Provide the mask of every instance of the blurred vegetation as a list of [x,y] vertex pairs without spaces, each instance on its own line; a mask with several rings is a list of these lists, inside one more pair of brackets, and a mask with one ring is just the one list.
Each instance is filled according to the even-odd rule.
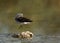
[[[1,23],[4,24],[0,26],[2,30],[2,27],[7,26],[9,27],[8,30],[9,28],[9,32],[19,32],[23,31],[28,30],[32,31],[36,33],[37,32],[43,34],[55,34],[60,33],[60,0],[0,0],[0,25]],[[17,13],[20,13],[18,12],[23,12],[24,16],[28,18],[33,20],[33,22],[29,25],[22,25],[24,26],[20,28],[22,29],[18,29],[19,25],[15,22],[14,18]],[[3,25],[4,25],[5,26],[3,26]]]

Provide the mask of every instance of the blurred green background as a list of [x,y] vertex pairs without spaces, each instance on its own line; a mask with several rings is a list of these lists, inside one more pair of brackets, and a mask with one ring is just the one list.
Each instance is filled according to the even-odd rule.
[[[37,33],[42,34],[48,34],[46,35],[51,34],[59,34],[60,32],[60,0],[0,0],[0,33],[9,33],[13,32],[11,33],[18,32],[27,31],[28,30],[33,32],[34,33],[39,34]],[[21,13],[19,12],[23,12],[24,16],[34,21],[29,25],[22,25],[24,26],[19,28],[21,29],[18,29],[19,25],[20,24],[17,24],[15,20],[15,16],[17,13]]]

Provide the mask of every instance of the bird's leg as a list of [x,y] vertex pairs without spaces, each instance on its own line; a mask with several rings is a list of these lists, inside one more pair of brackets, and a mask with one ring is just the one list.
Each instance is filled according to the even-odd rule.
[[20,25],[19,28],[19,30],[21,26],[22,28],[22,25]]
[[19,25],[19,29],[24,26],[21,24]]

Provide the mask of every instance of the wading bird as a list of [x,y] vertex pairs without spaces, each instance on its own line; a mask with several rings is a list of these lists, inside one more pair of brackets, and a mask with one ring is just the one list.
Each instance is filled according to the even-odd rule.
[[25,31],[27,32],[21,32],[20,37],[23,39],[32,39],[33,35],[33,33],[29,31]]
[[33,37],[33,33],[29,31],[24,31],[26,32],[22,32],[18,34],[13,34],[12,37],[15,38],[27,39],[32,39]]
[[[20,23],[20,26],[22,26],[22,24],[29,24],[33,21],[29,19],[24,17],[23,14],[24,13],[18,13],[15,18],[16,21]],[[20,27],[19,26],[19,28],[20,28]]]

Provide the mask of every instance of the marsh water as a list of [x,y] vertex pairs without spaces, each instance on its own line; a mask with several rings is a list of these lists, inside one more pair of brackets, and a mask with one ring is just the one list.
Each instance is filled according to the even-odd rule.
[[[2,36],[0,39],[1,39],[1,43],[25,43],[25,42],[20,42],[22,41],[14,38],[10,39],[10,37],[7,38],[5,35],[9,33],[19,33],[23,31],[30,31],[34,33],[35,34],[33,39],[32,42],[31,41],[27,41],[26,43],[60,43],[59,42],[60,39],[58,38],[60,36],[59,32],[60,34],[60,0],[0,0],[0,33]],[[31,24],[25,25],[21,25],[23,26],[19,28],[20,24],[15,21],[15,17],[17,13],[21,13],[22,11],[24,15],[24,17],[31,19],[33,21]],[[48,36],[53,36],[51,37],[49,38]],[[55,38],[52,38],[54,35]],[[57,39],[55,36],[58,36]],[[11,42],[12,39],[13,42]],[[13,41],[14,40],[16,41]]]

